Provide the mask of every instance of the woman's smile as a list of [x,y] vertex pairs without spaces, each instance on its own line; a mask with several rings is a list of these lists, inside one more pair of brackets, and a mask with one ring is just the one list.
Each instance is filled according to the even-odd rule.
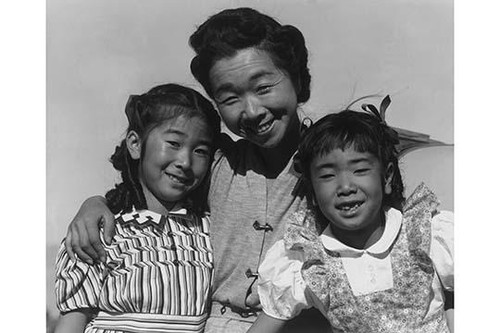
[[246,134],[250,134],[251,133],[257,135],[263,135],[270,131],[275,123],[275,119],[273,118],[274,119],[267,120],[263,122],[257,126],[253,126],[243,125],[242,126],[243,129]]
[[291,127],[298,127],[297,104],[297,93],[288,73],[275,65],[268,53],[254,48],[241,49],[233,56],[220,59],[212,66],[209,74],[214,97],[221,115],[225,123],[230,131],[264,148],[272,148],[278,146],[282,141]]

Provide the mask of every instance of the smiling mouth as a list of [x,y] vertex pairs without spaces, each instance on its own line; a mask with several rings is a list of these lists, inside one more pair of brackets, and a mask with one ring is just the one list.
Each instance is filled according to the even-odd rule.
[[261,135],[265,133],[272,127],[274,123],[274,119],[271,120],[264,123],[263,123],[256,127],[250,126],[244,126],[244,128],[245,132],[249,132],[257,135]]
[[341,211],[342,213],[351,214],[355,213],[357,210],[363,203],[362,201],[354,201],[350,202],[347,202],[339,204],[335,206],[337,210]]
[[166,175],[175,183],[181,184],[184,185],[188,185],[191,183],[191,179],[189,178],[187,178],[176,176],[172,174],[167,173]]

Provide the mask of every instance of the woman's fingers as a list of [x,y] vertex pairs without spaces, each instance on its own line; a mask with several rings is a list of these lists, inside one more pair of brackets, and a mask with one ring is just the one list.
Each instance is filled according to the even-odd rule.
[[114,234],[114,216],[106,206],[104,197],[95,196],[85,200],[70,225],[68,229],[65,245],[68,254],[72,260],[76,260],[76,256],[89,264],[100,261],[105,263],[106,257],[106,253],[100,238],[99,232],[101,223],[104,219],[104,229],[106,238],[109,244]]
[[76,261],[76,257],[73,251],[71,244],[72,239],[71,226],[68,229],[66,237],[64,242],[66,251],[67,251],[69,258],[74,262]]
[[[89,240],[89,237],[87,229],[85,225],[87,225],[83,221],[79,221],[73,224],[76,231],[75,233],[79,235],[77,239],[73,238],[72,243],[73,250],[74,250],[80,259],[88,263],[88,264],[92,264],[99,259],[98,253],[94,249],[92,245]],[[97,227],[95,232],[99,233],[98,232]]]
[[90,223],[86,223],[85,226],[86,227],[85,234],[87,238],[86,245],[88,242],[88,247],[84,248],[88,255],[89,255],[96,261],[106,262],[106,253],[100,238],[99,235],[100,224]]
[[111,244],[112,238],[114,237],[115,233],[115,219],[113,214],[109,213],[110,214],[104,214],[102,218],[103,222],[103,226],[104,238],[105,241],[108,245]]

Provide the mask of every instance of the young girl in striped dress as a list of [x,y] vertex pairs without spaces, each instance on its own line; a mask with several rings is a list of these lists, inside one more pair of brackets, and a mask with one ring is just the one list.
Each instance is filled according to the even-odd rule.
[[220,131],[220,119],[210,102],[194,90],[174,84],[166,84],[154,88],[142,95],[129,97],[125,110],[129,124],[126,136],[110,159],[114,168],[121,172],[122,182],[106,194],[107,203],[116,218],[116,234],[110,246],[106,246],[107,255],[105,263],[90,265],[80,260],[71,261],[63,245],[60,249],[56,265],[56,293],[57,305],[61,313],[56,332],[114,333],[127,332],[202,332],[205,324],[213,267],[212,249],[209,236],[206,198],[210,179],[208,175],[214,152],[214,142]]

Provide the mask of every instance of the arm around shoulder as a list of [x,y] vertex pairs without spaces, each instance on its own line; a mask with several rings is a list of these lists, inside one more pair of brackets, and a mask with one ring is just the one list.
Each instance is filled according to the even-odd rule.
[[91,264],[95,261],[100,261],[104,262],[106,257],[105,252],[100,240],[99,233],[99,228],[102,221],[104,231],[104,235],[106,242],[110,242],[114,232],[115,223],[113,214],[106,205],[106,198],[99,196],[95,196],[84,201],[77,214],[69,226],[66,237],[65,246],[71,259],[75,260],[75,253],[84,261]]

